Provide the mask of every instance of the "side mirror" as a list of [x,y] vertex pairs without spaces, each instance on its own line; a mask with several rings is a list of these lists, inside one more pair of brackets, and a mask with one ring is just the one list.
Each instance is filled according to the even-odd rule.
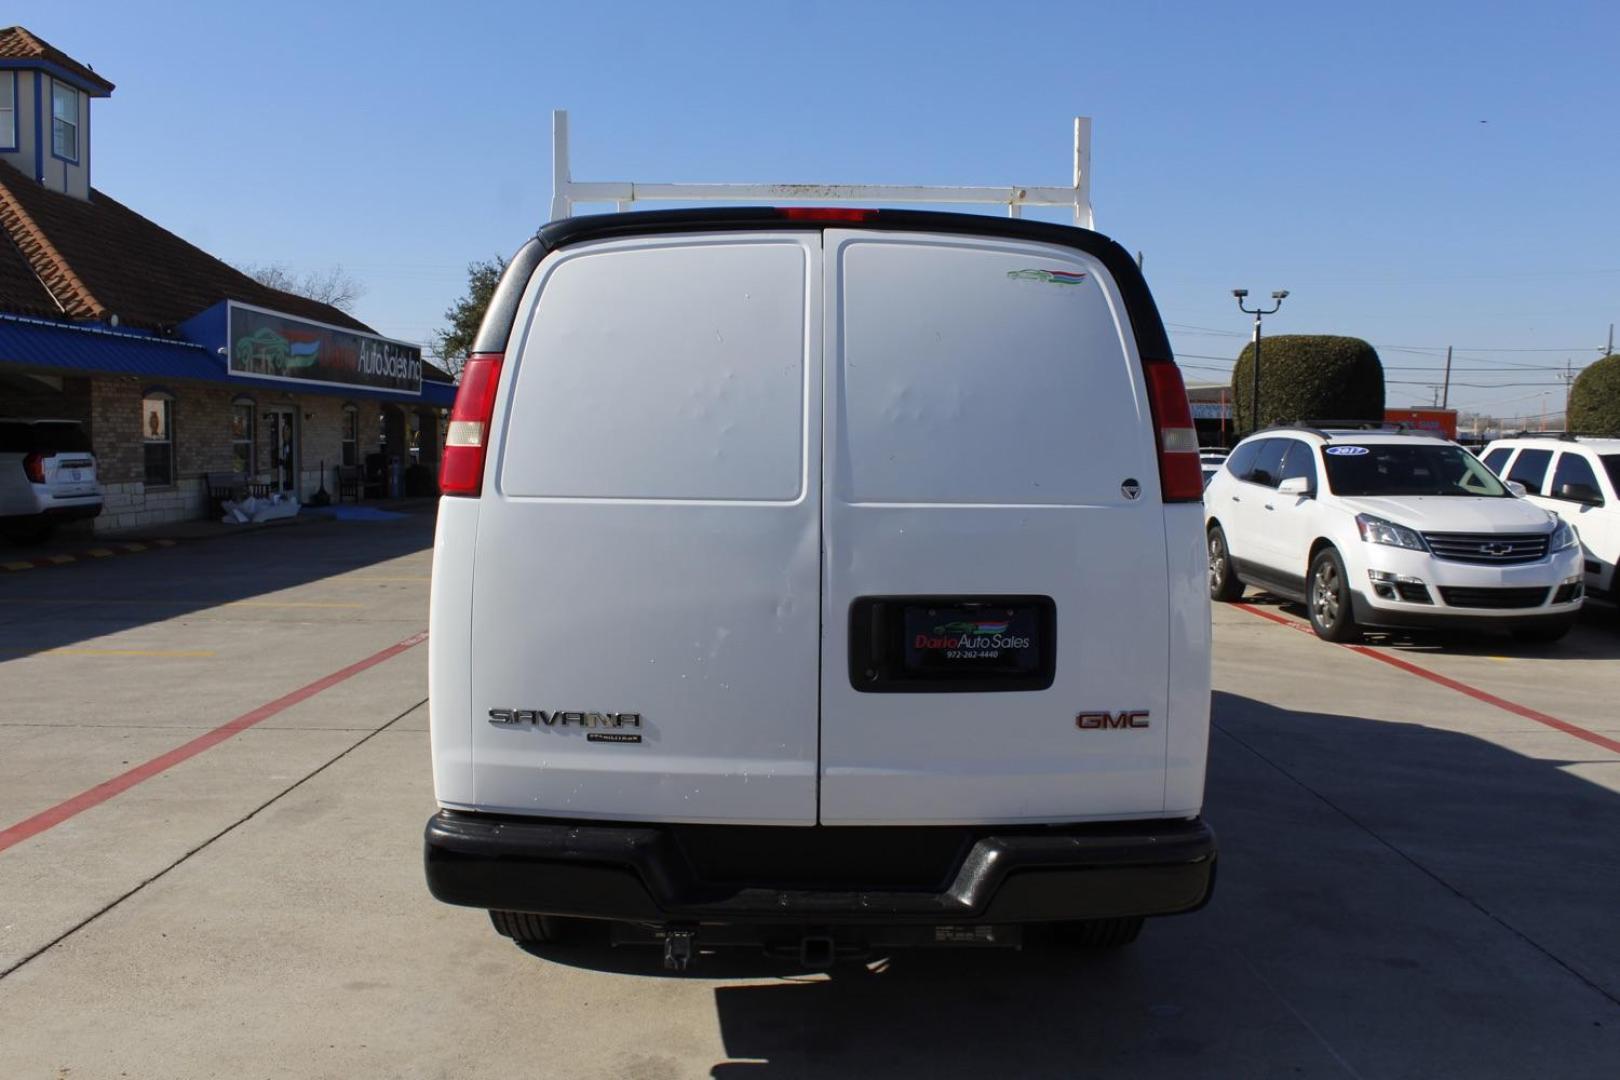
[[1525,485],[1517,481],[1508,480],[1506,483],[1507,488],[1516,496],[1523,497],[1528,494],[1528,490]]
[[1296,497],[1309,497],[1311,493],[1309,480],[1304,477],[1291,477],[1281,481],[1277,489],[1280,495]]
[[1602,505],[1604,501],[1600,492],[1587,483],[1573,482],[1560,485],[1557,491],[1557,497],[1563,500],[1596,506]]

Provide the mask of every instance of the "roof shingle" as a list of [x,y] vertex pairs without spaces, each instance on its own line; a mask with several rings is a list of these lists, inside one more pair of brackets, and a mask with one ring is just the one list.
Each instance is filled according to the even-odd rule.
[[123,325],[164,332],[227,298],[350,329],[374,333],[370,327],[329,304],[269,288],[93,188],[87,201],[45,188],[9,165],[0,165],[0,227],[65,311],[50,313],[101,322],[116,314]]
[[75,60],[21,26],[0,27],[0,59],[42,61],[56,66],[87,86],[95,88],[92,96],[108,96],[115,88],[114,84],[97,74],[90,67]]

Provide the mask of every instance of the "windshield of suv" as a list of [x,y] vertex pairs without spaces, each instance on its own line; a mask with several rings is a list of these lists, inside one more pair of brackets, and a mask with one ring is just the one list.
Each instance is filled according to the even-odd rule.
[[1322,447],[1330,491],[1340,496],[1439,496],[1512,497],[1506,488],[1482,462],[1458,446],[1435,443],[1359,445],[1332,443]]

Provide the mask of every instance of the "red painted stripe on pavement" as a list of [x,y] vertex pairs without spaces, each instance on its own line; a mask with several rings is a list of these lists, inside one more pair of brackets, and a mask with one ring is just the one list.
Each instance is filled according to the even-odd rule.
[[428,635],[423,631],[242,715],[198,737],[0,832],[0,853],[114,797],[119,794],[201,753],[243,731],[425,641]]
[[[1620,753],[1620,740],[1613,739],[1550,715],[1506,699],[1399,658],[1361,645],[1340,644],[1345,648],[1516,715],[1559,731],[1616,753]],[[1302,632],[1310,633],[1306,626],[1296,621],[1250,604],[1239,603],[1234,606],[1260,617]]]

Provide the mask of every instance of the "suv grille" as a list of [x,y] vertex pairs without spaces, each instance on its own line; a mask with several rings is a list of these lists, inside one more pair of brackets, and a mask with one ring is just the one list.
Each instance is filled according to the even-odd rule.
[[1519,534],[1424,533],[1424,538],[1433,554],[1438,558],[1454,561],[1494,565],[1506,565],[1538,561],[1547,556],[1549,537],[1547,533]]
[[1441,586],[1439,590],[1446,604],[1455,607],[1495,609],[1510,609],[1540,607],[1546,599],[1549,591],[1547,587],[1520,588],[1477,588]]

